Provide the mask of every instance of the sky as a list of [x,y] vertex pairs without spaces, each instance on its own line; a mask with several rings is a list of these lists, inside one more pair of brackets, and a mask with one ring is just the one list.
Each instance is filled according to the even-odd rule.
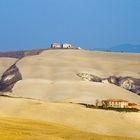
[[23,50],[50,47],[50,44],[54,42],[65,43],[65,42],[70,43],[78,47],[89,49],[100,48],[106,48],[121,44],[127,43],[134,44],[140,44],[140,0],[0,0],[0,50]]

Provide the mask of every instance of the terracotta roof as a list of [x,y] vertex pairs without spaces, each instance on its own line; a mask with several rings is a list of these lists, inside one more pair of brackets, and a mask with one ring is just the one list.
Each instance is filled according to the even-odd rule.
[[138,104],[135,103],[128,103],[129,106],[134,106]]
[[129,102],[127,100],[119,99],[109,99],[105,100],[102,101],[105,101],[110,102],[108,101],[115,102]]

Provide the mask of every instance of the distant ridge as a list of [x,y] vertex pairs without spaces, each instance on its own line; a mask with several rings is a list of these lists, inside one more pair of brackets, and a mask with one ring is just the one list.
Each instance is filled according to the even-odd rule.
[[138,44],[139,45],[127,44],[123,44],[115,46],[114,46],[107,49],[103,48],[98,48],[94,50],[103,51],[107,51],[118,52],[122,52],[135,53],[140,53],[140,45]]
[[110,48],[111,51],[118,52],[129,52],[140,53],[140,45],[124,44],[120,44],[122,45],[118,45]]
[[38,49],[30,50],[16,51],[0,51],[0,57],[8,57],[17,58],[21,58],[25,56],[37,55],[41,53],[43,50],[47,50],[47,48],[45,49]]

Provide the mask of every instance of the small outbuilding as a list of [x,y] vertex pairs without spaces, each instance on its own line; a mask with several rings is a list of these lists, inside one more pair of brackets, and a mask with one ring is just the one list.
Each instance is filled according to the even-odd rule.
[[61,45],[63,46],[62,47],[63,49],[67,49],[72,48],[72,45],[70,44],[65,43]]
[[128,103],[128,108],[134,109],[138,109],[138,105],[135,103]]

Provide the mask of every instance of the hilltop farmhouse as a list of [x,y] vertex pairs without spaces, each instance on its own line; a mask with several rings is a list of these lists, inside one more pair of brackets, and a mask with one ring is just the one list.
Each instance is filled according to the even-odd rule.
[[105,108],[125,108],[138,109],[138,105],[135,103],[130,103],[126,100],[118,99],[108,99],[106,100],[102,100],[102,106]]
[[51,45],[51,49],[81,49],[79,46],[78,48],[71,45],[72,44],[64,43],[63,44],[57,43],[52,43]]
[[51,46],[52,49],[60,49],[61,48],[61,44],[57,43],[52,43]]

